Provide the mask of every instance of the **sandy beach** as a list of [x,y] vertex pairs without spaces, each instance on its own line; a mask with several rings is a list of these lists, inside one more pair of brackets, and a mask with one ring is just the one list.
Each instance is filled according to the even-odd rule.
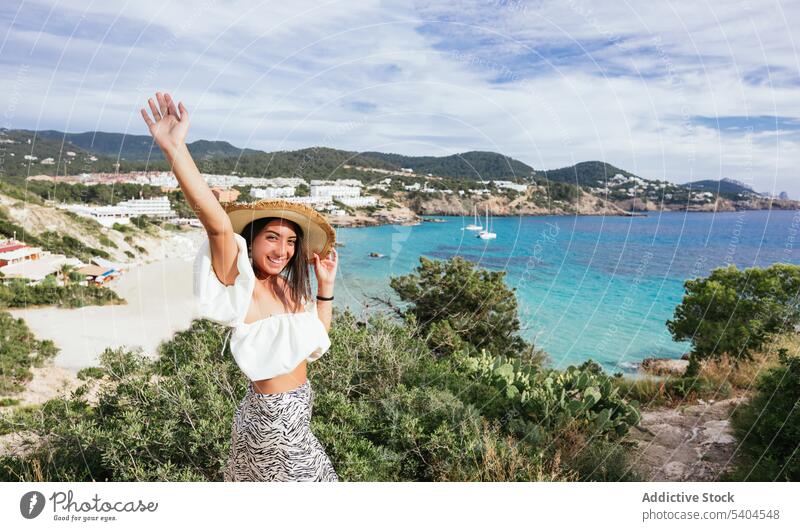
[[141,347],[146,354],[155,355],[159,344],[172,337],[175,332],[187,328],[196,314],[196,307],[192,292],[192,260],[205,234],[198,232],[176,235],[165,241],[159,252],[151,252],[156,261],[145,264],[132,266],[119,279],[108,285],[128,302],[124,305],[92,306],[77,309],[43,308],[11,311],[12,315],[23,318],[38,339],[51,339],[61,350],[52,362],[57,367],[76,372],[82,368],[98,365],[99,355],[108,347]]

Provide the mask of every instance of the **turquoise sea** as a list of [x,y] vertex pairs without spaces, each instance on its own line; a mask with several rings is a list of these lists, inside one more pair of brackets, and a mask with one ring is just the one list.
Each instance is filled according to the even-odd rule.
[[[523,336],[548,352],[555,366],[561,368],[592,358],[611,372],[632,370],[633,363],[648,356],[679,357],[688,350],[688,343],[674,343],[664,324],[682,298],[684,280],[705,275],[712,269],[732,262],[739,267],[766,266],[775,262],[800,263],[795,243],[800,222],[800,211],[747,211],[726,213],[652,213],[644,217],[566,216],[520,217],[497,217],[491,221],[496,240],[480,240],[474,232],[461,230],[472,218],[436,215],[447,223],[425,222],[415,226],[386,225],[377,227],[337,229],[337,239],[346,244],[338,249],[340,262],[336,291],[337,308],[348,307],[360,316],[382,306],[370,300],[372,295],[400,302],[388,283],[389,277],[408,274],[418,265],[420,255],[433,259],[446,259],[457,255],[476,263],[477,267],[506,272],[505,282],[516,291]],[[386,255],[380,259],[368,256],[372,251]]]

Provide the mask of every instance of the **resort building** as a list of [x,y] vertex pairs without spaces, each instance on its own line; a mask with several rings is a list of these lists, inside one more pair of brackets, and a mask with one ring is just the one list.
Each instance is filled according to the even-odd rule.
[[91,218],[97,221],[102,225],[108,227],[112,227],[116,222],[123,225],[129,223],[131,215],[128,209],[117,206],[96,206],[76,204],[70,205],[63,205],[59,207],[70,211],[81,216]]
[[282,187],[256,188],[254,187],[250,189],[250,195],[259,199],[286,198],[294,196],[296,187],[292,186],[286,186]]
[[168,197],[164,196],[158,198],[144,199],[133,199],[121,202],[113,206],[96,206],[79,204],[59,205],[59,208],[68,210],[82,216],[94,219],[104,226],[111,227],[116,223],[125,224],[130,223],[130,218],[143,215],[167,219],[176,218],[177,214],[172,210]]
[[145,199],[132,199],[118,203],[116,206],[127,209],[131,217],[144,215],[161,218],[172,218],[177,217],[176,213],[172,210],[169,200],[167,196]]
[[355,207],[369,206],[373,206],[377,204],[377,198],[373,196],[366,196],[362,197],[337,197],[336,200],[348,206]]
[[502,188],[511,189],[516,191],[522,193],[526,192],[527,188],[527,184],[516,184],[510,181],[504,180],[492,180],[491,182],[495,184],[498,188]]
[[342,197],[357,197],[361,195],[361,188],[356,186],[342,185],[338,184],[334,185],[315,184],[313,180],[310,189],[310,195],[317,197],[325,197],[336,198],[338,199]]
[[18,241],[9,239],[0,241],[0,267],[12,264],[23,262],[27,260],[35,260],[41,257],[42,253],[42,249],[28,246]]
[[330,197],[313,196],[305,197],[297,197],[296,196],[283,198],[288,201],[305,204],[309,205],[313,207],[318,210],[325,209],[320,207],[325,207],[332,204]]
[[34,282],[39,282],[49,275],[58,273],[62,266],[66,264],[73,266],[81,266],[81,261],[75,258],[67,258],[66,256],[58,254],[45,254],[35,260],[28,260],[21,262],[0,267],[0,270],[5,278],[24,278]]

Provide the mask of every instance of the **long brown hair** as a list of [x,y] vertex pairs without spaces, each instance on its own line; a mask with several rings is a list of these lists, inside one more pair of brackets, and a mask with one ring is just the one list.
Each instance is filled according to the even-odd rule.
[[268,217],[255,220],[244,227],[240,233],[247,243],[248,253],[257,278],[263,278],[265,273],[253,262],[252,251],[252,244],[255,237],[259,235],[270,221],[279,220],[293,229],[296,233],[295,252],[280,274],[284,276],[291,290],[291,300],[294,307],[301,306],[303,297],[310,301],[311,295],[311,290],[308,272],[308,261],[305,255],[304,234],[300,226],[296,223],[288,219],[277,217]]

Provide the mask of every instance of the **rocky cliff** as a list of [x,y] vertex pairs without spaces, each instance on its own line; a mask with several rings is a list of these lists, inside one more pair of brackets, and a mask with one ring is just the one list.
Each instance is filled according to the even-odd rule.
[[570,203],[563,201],[551,201],[537,188],[531,187],[525,194],[511,200],[502,195],[482,196],[459,196],[452,194],[441,197],[426,197],[417,195],[409,198],[407,193],[399,193],[395,195],[396,200],[405,203],[414,212],[421,215],[437,215],[472,216],[473,207],[477,205],[479,215],[485,215],[487,205],[490,215],[495,216],[567,215],[630,215],[613,203],[585,192],[582,193],[576,202]]
[[442,197],[433,195],[427,196],[399,193],[395,194],[395,200],[407,205],[410,210],[420,215],[439,215],[468,216],[472,215],[473,207],[477,205],[479,215],[484,216],[487,205],[492,216],[567,215],[615,215],[628,216],[640,212],[676,211],[705,212],[730,212],[742,210],[800,210],[800,201],[763,198],[734,201],[722,198],[706,203],[678,203],[666,204],[638,197],[620,201],[611,201],[583,191],[576,202],[551,201],[539,187],[530,187],[526,194],[511,200],[502,195],[482,196],[457,196],[453,194]]

